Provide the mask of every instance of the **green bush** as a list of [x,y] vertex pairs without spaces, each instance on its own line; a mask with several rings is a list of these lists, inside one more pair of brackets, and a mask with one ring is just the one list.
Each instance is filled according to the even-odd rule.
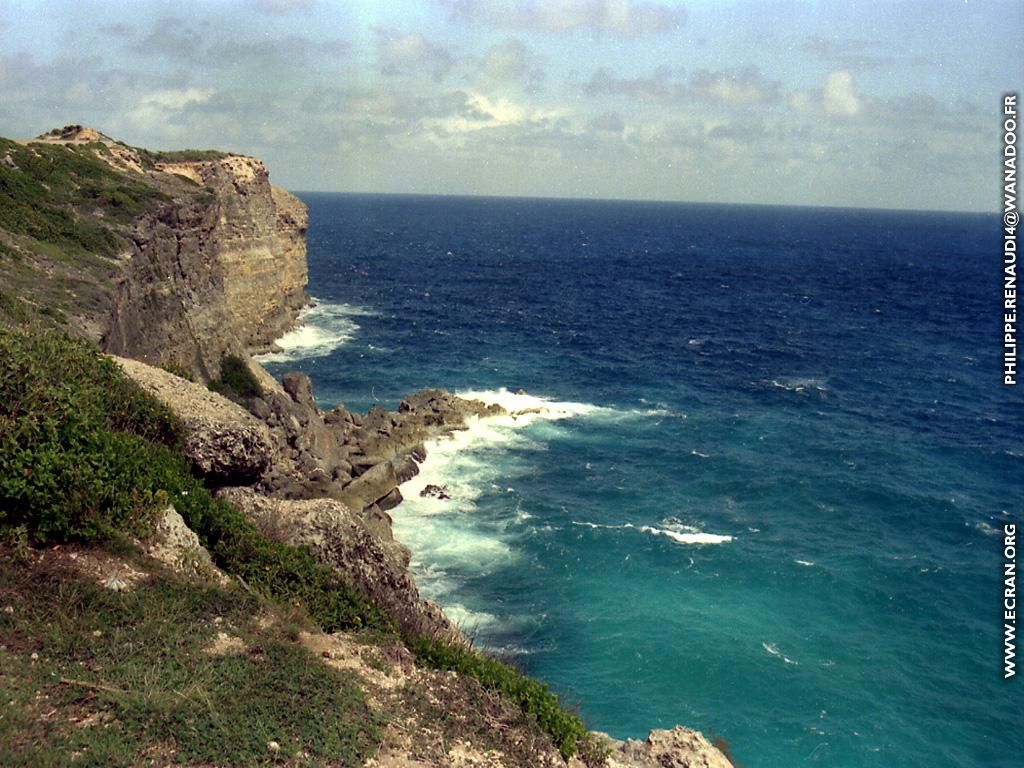
[[[25,525],[37,540],[95,540],[107,537],[116,529],[137,533],[146,529],[170,454],[166,446],[175,443],[177,426],[173,415],[124,378],[114,364],[91,350],[85,343],[49,330],[0,329],[0,358],[6,364],[0,372],[0,524]],[[151,454],[157,454],[160,460],[153,464]]]
[[256,378],[243,359],[235,355],[227,355],[221,361],[221,374],[219,378],[211,380],[207,385],[210,390],[234,399],[241,399],[262,396],[262,390]]
[[390,618],[331,568],[320,564],[310,552],[265,538],[237,510],[211,496],[176,449],[180,428],[173,414],[127,379],[114,363],[81,342],[53,330],[0,328],[0,359],[6,362],[0,373],[0,527],[24,527],[36,541],[106,541],[121,533],[143,536],[150,529],[153,517],[170,502],[210,549],[217,563],[261,592],[304,608],[325,631],[369,627],[394,632]]
[[6,157],[9,162],[0,164],[0,227],[14,234],[25,235],[44,243],[51,243],[65,250],[111,256],[124,245],[120,235],[110,226],[111,222],[127,223],[144,210],[169,198],[154,187],[116,171],[98,156],[94,145],[77,146],[34,143],[27,146],[5,139],[0,139],[0,157]]
[[198,162],[222,159],[228,156],[228,153],[217,150],[183,149],[185,150],[176,150],[152,152],[151,156],[154,162],[162,162],[166,163],[181,162]]

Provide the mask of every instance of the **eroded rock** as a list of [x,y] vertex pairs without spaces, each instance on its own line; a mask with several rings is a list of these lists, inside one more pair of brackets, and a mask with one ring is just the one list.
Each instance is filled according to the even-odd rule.
[[319,560],[335,569],[393,615],[403,630],[462,641],[462,636],[440,611],[422,601],[415,583],[408,571],[409,551],[402,545],[374,534],[360,516],[351,512],[344,504],[332,499],[286,500],[269,498],[247,488],[222,489],[219,495],[238,509],[266,535],[292,545],[308,545]]
[[607,763],[607,768],[733,768],[733,764],[699,732],[682,726],[677,726],[670,730],[652,730],[645,741],[628,740],[623,742],[603,736],[612,750]]
[[113,357],[115,361],[128,376],[172,410],[181,420],[184,432],[182,448],[185,454],[210,483],[217,485],[242,485],[256,483],[271,466],[277,452],[268,428],[240,406],[200,385],[183,379],[162,369],[125,358]]

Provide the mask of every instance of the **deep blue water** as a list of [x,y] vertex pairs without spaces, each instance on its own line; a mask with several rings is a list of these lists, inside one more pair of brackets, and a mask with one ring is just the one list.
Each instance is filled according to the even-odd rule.
[[1002,679],[1001,528],[1019,515],[1024,492],[1023,395],[1001,385],[999,220],[985,216],[707,205],[308,194],[310,291],[322,303],[271,369],[308,371],[322,406],[396,407],[403,394],[431,385],[513,401],[502,388],[552,400],[545,413],[480,426],[433,450],[420,479],[449,485],[453,500],[419,499],[412,485],[394,516],[397,536],[412,547],[419,583],[485,644],[508,654],[577,704],[591,727],[625,738],[680,723],[721,734],[746,768],[1021,766],[1021,681]]

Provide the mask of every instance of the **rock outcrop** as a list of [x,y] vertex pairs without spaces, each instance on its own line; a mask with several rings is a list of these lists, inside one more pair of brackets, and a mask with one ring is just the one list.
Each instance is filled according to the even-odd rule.
[[265,167],[253,158],[229,156],[220,159],[158,164],[162,173],[196,179],[202,186],[190,194],[176,196],[171,203],[139,221],[133,235],[132,253],[124,264],[116,288],[109,330],[101,343],[107,351],[156,363],[171,363],[209,379],[217,376],[222,357],[267,348],[293,324],[306,298],[305,234],[307,223],[305,205],[288,193],[271,187]]
[[733,764],[699,732],[688,728],[678,726],[670,730],[652,730],[645,741],[628,740],[620,741],[604,737],[611,751],[606,766],[610,768],[733,768]]
[[401,629],[414,635],[422,634],[465,643],[460,631],[452,625],[438,606],[421,598],[415,583],[408,570],[410,554],[407,548],[391,539],[385,539],[375,534],[363,518],[353,513],[343,503],[330,499],[286,500],[269,498],[250,488],[228,488],[218,494],[240,511],[267,536],[295,546],[308,546],[318,559],[346,576],[350,583],[360,586],[366,594],[397,620]]
[[242,485],[256,483],[267,473],[277,455],[274,437],[266,426],[242,407],[210,391],[206,387],[183,379],[166,371],[135,360],[113,357],[115,361],[129,377],[167,406],[182,419],[184,430],[182,448],[185,454],[213,485]]
[[209,484],[221,487],[220,494],[269,536],[293,545],[308,545],[320,560],[336,569],[392,614],[405,631],[464,642],[464,637],[437,606],[421,598],[409,570],[410,551],[394,540],[387,511],[402,501],[397,485],[418,471],[416,461],[424,458],[424,441],[464,425],[469,416],[498,412],[480,402],[463,400],[437,389],[411,396],[395,414],[379,409],[363,418],[339,408],[324,415],[316,405],[309,378],[299,372],[285,375],[283,386],[273,386],[248,401],[249,410],[202,386],[142,362],[114,357],[121,370],[168,407],[182,420],[182,449]]
[[[176,219],[186,225],[183,231],[173,233],[178,243],[182,234],[191,235],[195,253],[191,254],[210,266],[210,275],[224,292],[219,302],[224,304],[233,330],[248,350],[266,350],[293,325],[299,309],[307,302],[305,290],[307,279],[305,241],[308,219],[305,205],[290,192],[271,186],[266,168],[255,158],[229,155],[222,158],[187,162],[160,162],[155,166],[161,171],[193,179],[212,194],[212,200],[199,219],[184,217]],[[139,243],[140,249],[153,248],[150,238]],[[182,271],[185,278],[196,275],[195,269]],[[154,233],[159,238],[169,234],[158,228]]]
[[52,199],[34,203],[59,224],[50,230],[26,230],[16,215],[0,225],[0,245],[21,255],[20,266],[0,265],[0,277],[28,285],[44,279],[60,281],[67,289],[33,290],[27,293],[28,304],[61,316],[69,329],[86,337],[106,351],[160,365],[171,365],[204,380],[218,377],[223,356],[266,350],[292,326],[305,303],[307,208],[297,197],[270,184],[267,168],[256,158],[214,151],[155,152],[126,145],[88,127],[69,125],[23,143],[0,139],[0,159],[26,189],[52,189]]

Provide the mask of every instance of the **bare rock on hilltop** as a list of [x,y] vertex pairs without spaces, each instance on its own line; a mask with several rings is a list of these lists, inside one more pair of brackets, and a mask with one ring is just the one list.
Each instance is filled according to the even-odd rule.
[[181,419],[184,428],[183,451],[210,483],[217,485],[247,485],[257,482],[271,465],[276,451],[270,432],[265,425],[241,407],[201,385],[190,382],[161,369],[130,359],[114,357],[115,361],[129,377],[169,408]]
[[628,740],[624,742],[606,738],[612,751],[606,764],[607,768],[734,768],[732,763],[698,731],[679,726],[669,730],[652,730],[645,741]]

